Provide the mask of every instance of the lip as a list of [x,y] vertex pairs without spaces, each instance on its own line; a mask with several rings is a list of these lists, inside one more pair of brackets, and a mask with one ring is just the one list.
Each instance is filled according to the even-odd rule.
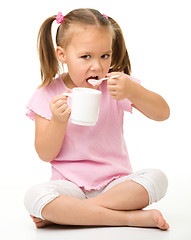
[[[92,75],[87,78],[86,79],[86,84],[87,82],[88,86],[92,86],[88,81],[89,79],[93,79],[98,80],[99,78],[99,76],[97,75]],[[95,78],[96,77],[98,78]]]
[[[87,86],[90,88],[96,88],[92,86],[93,85],[89,83],[88,80],[91,79],[99,80],[101,78],[97,75],[91,75],[91,76],[86,79]],[[96,79],[95,76],[97,77]],[[94,76],[94,77],[93,77],[93,76]]]
[[87,86],[92,88],[92,86],[87,80],[86,82]]
[[90,78],[91,79],[99,80],[99,76],[97,75],[92,75],[86,79],[87,82]]

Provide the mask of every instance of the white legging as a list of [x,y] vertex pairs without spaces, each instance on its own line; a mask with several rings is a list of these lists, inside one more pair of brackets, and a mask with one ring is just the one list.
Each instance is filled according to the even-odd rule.
[[99,190],[86,191],[82,191],[77,185],[69,181],[65,180],[59,180],[51,181],[37,185],[29,189],[25,195],[24,202],[26,208],[31,215],[39,218],[43,219],[41,213],[44,206],[56,198],[60,195],[65,195],[75,197],[81,199],[85,199],[89,198],[94,197],[107,191],[117,184],[123,182],[127,180],[131,180],[138,183],[144,187],[147,191],[149,196],[149,204],[153,203],[158,201],[165,196],[167,189],[168,185],[168,181],[166,175],[161,171],[157,169],[145,169],[136,172],[130,175],[119,178],[113,181],[106,186]]

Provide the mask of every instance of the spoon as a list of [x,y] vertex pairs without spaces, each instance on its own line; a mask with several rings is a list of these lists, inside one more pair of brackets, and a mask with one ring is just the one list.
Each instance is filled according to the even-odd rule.
[[93,86],[99,85],[103,82],[101,81],[108,80],[110,78],[116,78],[121,76],[119,75],[114,75],[114,76],[103,78],[99,80],[91,79],[88,80],[89,83]]

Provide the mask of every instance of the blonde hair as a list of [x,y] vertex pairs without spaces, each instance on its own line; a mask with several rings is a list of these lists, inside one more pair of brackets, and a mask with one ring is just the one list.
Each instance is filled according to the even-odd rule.
[[[115,20],[110,17],[107,18],[98,11],[94,9],[84,9],[76,9],[70,12],[65,16],[63,21],[60,25],[57,30],[56,37],[56,46],[66,47],[69,41],[69,37],[67,33],[68,29],[74,24],[97,25],[95,26],[108,28],[111,32],[113,36],[112,55],[112,60],[109,72],[119,71],[131,75],[131,66],[123,35],[121,29]],[[45,20],[40,28],[37,41],[41,70],[41,75],[42,83],[40,87],[49,85],[53,79],[60,71],[59,63],[57,59],[52,38],[51,30],[53,21],[56,20],[56,15]]]

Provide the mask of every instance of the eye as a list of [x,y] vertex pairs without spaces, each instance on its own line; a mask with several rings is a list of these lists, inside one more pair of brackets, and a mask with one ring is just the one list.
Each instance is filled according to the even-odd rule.
[[101,58],[106,59],[107,59],[111,56],[109,54],[105,54],[101,56]]
[[89,55],[84,55],[82,56],[80,57],[87,60],[91,58],[91,56]]

